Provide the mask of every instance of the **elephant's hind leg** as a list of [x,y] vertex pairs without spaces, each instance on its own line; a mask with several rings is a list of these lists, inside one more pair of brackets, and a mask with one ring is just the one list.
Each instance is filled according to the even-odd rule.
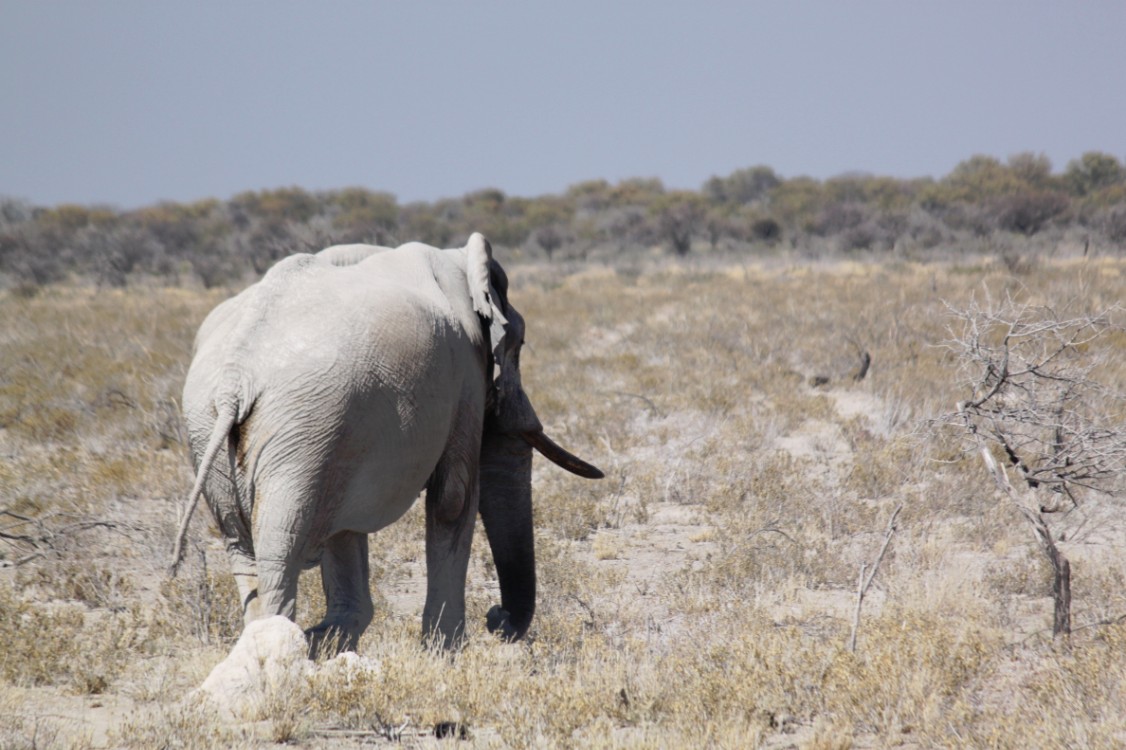
[[261,604],[258,594],[257,567],[254,557],[246,552],[236,540],[227,540],[227,552],[233,575],[235,579],[243,611],[244,625],[262,617]]
[[321,564],[322,581],[327,604],[326,614],[322,622],[306,632],[310,643],[310,656],[356,650],[360,637],[370,623],[374,612],[369,585],[368,534],[353,532],[340,532],[329,539],[325,546]]
[[310,556],[309,546],[311,519],[308,515],[296,517],[282,510],[300,507],[301,499],[313,493],[298,486],[290,487],[281,482],[283,489],[275,490],[262,482],[259,486],[254,548],[257,567],[258,599],[261,616],[283,615],[292,621],[295,617],[299,574]]

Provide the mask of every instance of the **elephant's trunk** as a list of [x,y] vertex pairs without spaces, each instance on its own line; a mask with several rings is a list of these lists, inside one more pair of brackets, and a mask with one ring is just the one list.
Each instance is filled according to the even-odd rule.
[[535,611],[536,583],[531,488],[532,450],[528,443],[515,436],[485,434],[480,469],[480,500],[479,507],[496,568],[501,590],[501,605],[489,610],[487,626],[491,632],[500,631],[505,640],[517,640],[523,637],[531,623]]

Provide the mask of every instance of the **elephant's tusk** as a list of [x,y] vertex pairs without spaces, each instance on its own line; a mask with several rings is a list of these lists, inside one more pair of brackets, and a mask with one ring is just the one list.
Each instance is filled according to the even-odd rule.
[[545,457],[562,468],[581,477],[592,479],[604,478],[604,474],[600,469],[578,458],[551,440],[543,431],[539,430],[522,433],[521,437]]

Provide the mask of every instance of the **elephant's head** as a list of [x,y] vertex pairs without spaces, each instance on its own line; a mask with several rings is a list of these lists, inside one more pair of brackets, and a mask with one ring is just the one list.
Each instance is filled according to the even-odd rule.
[[559,466],[584,478],[601,478],[604,473],[562,448],[548,437],[521,383],[519,364],[520,351],[524,340],[524,319],[508,302],[508,283],[504,270],[491,257],[491,247],[482,235],[474,233],[467,244],[467,275],[475,309],[489,333],[490,387],[480,463],[480,510],[500,582],[502,603],[488,612],[489,631],[500,631],[506,639],[515,640],[524,636],[534,615],[536,586],[531,490],[532,448]]

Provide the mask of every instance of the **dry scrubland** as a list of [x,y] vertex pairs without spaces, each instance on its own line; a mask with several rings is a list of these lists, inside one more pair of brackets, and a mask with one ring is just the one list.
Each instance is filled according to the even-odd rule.
[[[1122,514],[1093,502],[1054,520],[1073,564],[1075,633],[1069,645],[1051,640],[1048,571],[1030,532],[955,434],[926,421],[969,395],[942,341],[950,320],[944,304],[1008,292],[1022,300],[1104,307],[1124,299],[1126,262],[1075,259],[1034,264],[794,264],[636,269],[516,267],[511,297],[530,322],[523,377],[552,435],[608,472],[601,483],[583,482],[541,462],[535,471],[541,604],[528,642],[503,645],[484,632],[484,611],[499,598],[481,533],[470,572],[470,639],[454,658],[420,649],[417,630],[424,588],[422,517],[418,507],[371,545],[377,617],[359,647],[380,668],[331,685],[323,678],[280,687],[256,724],[228,724],[185,697],[223,657],[240,629],[234,591],[206,514],[198,514],[187,568],[175,582],[162,578],[178,511],[191,479],[176,406],[195,328],[225,293],[202,290],[47,288],[30,300],[0,292],[0,556],[0,747],[263,747],[282,740],[304,747],[437,743],[432,730],[439,722],[462,722],[465,746],[704,747],[1117,747],[1126,743],[1126,629]],[[890,515],[902,504],[898,527],[863,610],[857,650],[847,649],[858,569],[877,556]],[[300,624],[319,619],[319,578],[308,573],[302,588]],[[851,380],[862,347],[874,360],[867,379]],[[1121,384],[1123,339],[1112,339]]]

